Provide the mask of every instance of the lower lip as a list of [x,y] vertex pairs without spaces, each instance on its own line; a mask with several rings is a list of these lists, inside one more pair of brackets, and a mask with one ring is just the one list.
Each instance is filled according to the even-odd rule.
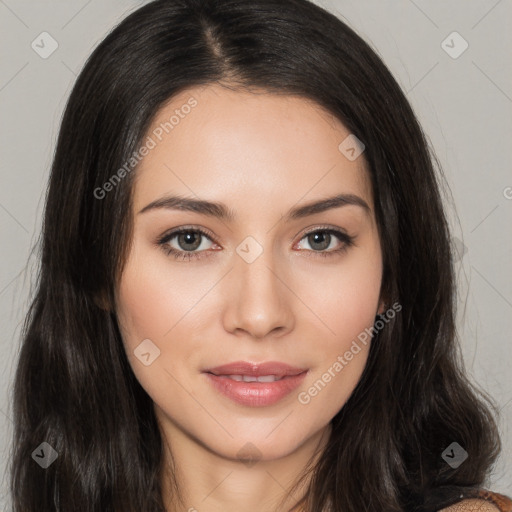
[[303,381],[308,371],[306,371],[298,375],[287,376],[280,380],[272,382],[251,382],[237,381],[224,376],[219,376],[209,373],[205,373],[215,389],[237,403],[248,406],[255,407],[269,406],[278,402],[299,386]]

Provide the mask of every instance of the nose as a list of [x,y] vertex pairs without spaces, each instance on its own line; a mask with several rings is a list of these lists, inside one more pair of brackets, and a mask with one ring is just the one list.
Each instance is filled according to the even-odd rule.
[[232,334],[249,336],[260,339],[274,335],[280,337],[294,328],[294,317],[292,308],[293,294],[287,281],[287,277],[283,271],[282,267],[277,268],[271,257],[271,251],[264,251],[256,260],[250,263],[237,256],[233,268],[224,284],[223,295],[225,297],[223,315],[224,328]]

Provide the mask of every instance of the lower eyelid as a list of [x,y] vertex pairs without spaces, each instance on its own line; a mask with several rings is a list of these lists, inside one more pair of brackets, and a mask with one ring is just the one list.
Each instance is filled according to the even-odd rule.
[[171,242],[181,234],[186,233],[195,233],[208,240],[214,245],[217,245],[210,235],[196,229],[187,229],[185,230],[181,230],[165,235],[158,240],[157,243],[163,250],[169,254],[176,253],[187,255],[192,255],[189,259],[197,257],[193,255],[199,255],[209,251],[205,249],[198,251],[186,251],[169,246]]
[[[196,228],[192,229],[181,229],[164,236],[159,239],[157,243],[168,255],[174,254],[177,260],[180,258],[185,260],[197,259],[211,255],[211,250],[206,249],[199,251],[185,251],[169,246],[169,242],[181,234],[186,233],[195,233],[209,240],[214,245],[219,245],[210,235]],[[353,243],[355,238],[340,230],[325,227],[324,229],[320,227],[306,233],[300,238],[299,243],[310,235],[319,232],[329,234],[336,237],[342,245],[340,248],[336,249],[317,251],[300,249],[308,253],[312,253],[311,256],[317,255],[322,256],[328,256],[338,254],[347,250]]]
[[[318,232],[330,234],[331,238],[333,236],[345,247],[352,245],[355,237],[349,235],[341,231],[336,230],[331,228],[326,228],[322,229],[316,229],[307,233],[299,240],[299,244],[303,240],[309,236]],[[326,253],[335,252],[340,249],[332,249],[328,251],[327,250],[319,251],[313,251],[307,250],[310,252],[314,252],[319,254]]]

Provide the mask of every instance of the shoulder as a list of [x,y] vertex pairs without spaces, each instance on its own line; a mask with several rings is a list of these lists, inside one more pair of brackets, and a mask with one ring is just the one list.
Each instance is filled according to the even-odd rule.
[[439,512],[499,512],[500,510],[496,505],[491,502],[487,501],[483,499],[478,499],[465,499],[457,503],[446,508],[441,509]]
[[439,512],[512,512],[512,501],[508,496],[484,489],[480,489],[473,492],[467,493],[464,499],[454,504],[439,510]]

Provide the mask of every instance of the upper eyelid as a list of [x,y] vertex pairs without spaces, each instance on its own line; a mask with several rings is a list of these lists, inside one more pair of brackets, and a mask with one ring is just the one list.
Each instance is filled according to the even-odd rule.
[[[311,233],[318,231],[327,231],[332,230],[338,232],[339,232],[343,235],[350,237],[350,236],[347,231],[348,230],[343,229],[343,228],[332,225],[324,224],[326,225],[316,225],[310,228],[306,228],[306,229],[302,231],[302,237],[303,237]],[[292,241],[295,237],[299,235],[298,234],[291,238]]]
[[[158,238],[162,240],[168,239],[165,243],[167,243],[182,232],[196,232],[203,236],[209,238],[211,242],[218,244],[214,235],[206,228],[195,226],[191,226],[185,225],[168,231]],[[354,236],[349,235],[345,229],[335,226],[326,224],[324,225],[315,225],[309,228],[307,228],[302,232],[301,240],[306,236],[317,231],[327,231],[332,230],[351,239],[355,237]],[[294,235],[289,241],[293,241],[298,235]],[[339,238],[338,233],[333,234]]]

